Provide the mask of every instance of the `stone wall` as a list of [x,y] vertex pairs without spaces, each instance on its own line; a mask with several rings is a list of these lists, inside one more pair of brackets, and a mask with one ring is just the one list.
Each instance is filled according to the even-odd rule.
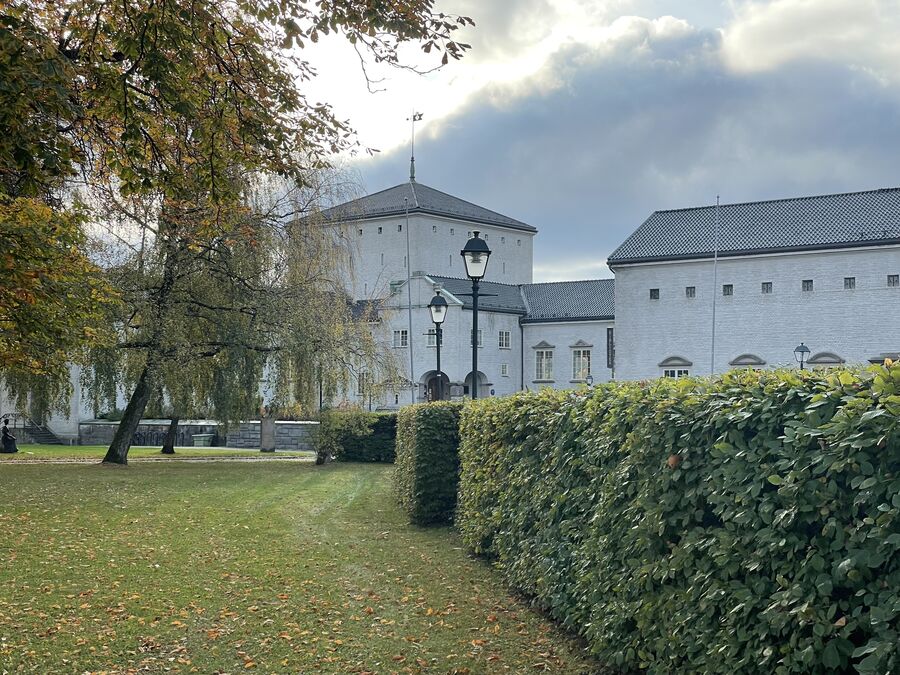
[[[276,450],[303,450],[310,451],[314,450],[313,441],[313,436],[318,427],[318,422],[302,421],[275,421],[276,433],[275,444]],[[237,448],[260,449],[260,421],[249,421],[240,423],[228,430],[226,443],[227,447]]]
[[[101,420],[93,420],[79,424],[79,445],[110,445],[119,422]],[[214,434],[213,445],[219,445],[222,440],[218,423],[208,420],[186,420],[179,424],[175,446],[186,447],[193,445],[193,436],[197,434]],[[169,420],[142,420],[133,438],[132,444],[142,446],[161,446],[169,427]]]

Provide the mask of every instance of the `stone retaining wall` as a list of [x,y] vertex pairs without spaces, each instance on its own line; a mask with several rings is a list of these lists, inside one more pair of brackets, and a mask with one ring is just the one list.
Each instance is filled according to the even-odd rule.
[[[213,445],[218,445],[224,439],[219,426],[215,421],[205,420],[187,420],[180,423],[178,427],[175,446],[184,447],[193,446],[193,435],[200,434],[213,434]],[[79,423],[79,445],[110,445],[118,425],[118,422],[102,420],[94,420],[87,422]],[[169,420],[142,420],[137,429],[132,440],[133,445],[146,446],[162,445],[170,424]]]
[[[300,421],[275,421],[276,435],[275,442],[277,450],[314,450],[313,441],[313,436],[318,427],[318,422]],[[260,421],[248,421],[231,428],[228,433],[226,443],[227,447],[259,449],[260,445]]]

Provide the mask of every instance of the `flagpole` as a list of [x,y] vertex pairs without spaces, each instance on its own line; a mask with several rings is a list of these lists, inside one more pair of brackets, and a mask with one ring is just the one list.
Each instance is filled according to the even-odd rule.
[[720,243],[719,239],[720,221],[720,198],[717,194],[715,213],[714,238],[713,282],[712,295],[712,314],[711,337],[711,353],[710,374],[715,374],[716,332],[716,317],[717,291],[718,283],[717,278],[718,256]]

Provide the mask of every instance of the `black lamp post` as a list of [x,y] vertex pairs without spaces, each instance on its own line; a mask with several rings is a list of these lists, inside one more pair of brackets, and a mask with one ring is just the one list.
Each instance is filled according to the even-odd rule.
[[446,317],[448,305],[446,299],[441,295],[440,290],[437,290],[435,295],[430,302],[428,306],[430,311],[432,320],[435,326],[436,352],[437,388],[438,395],[435,400],[444,400],[443,393],[443,379],[441,369],[440,353],[442,337],[442,324]]
[[799,362],[801,371],[804,369],[804,364],[808,357],[810,350],[805,344],[801,342],[801,344],[795,348],[794,353],[795,359]]
[[471,398],[477,399],[477,377],[478,369],[477,365],[478,353],[478,312],[479,282],[484,276],[491,251],[485,241],[479,237],[479,232],[474,230],[472,238],[468,240],[461,252],[464,262],[467,276],[472,282],[473,320],[472,334],[471,338],[472,348]]

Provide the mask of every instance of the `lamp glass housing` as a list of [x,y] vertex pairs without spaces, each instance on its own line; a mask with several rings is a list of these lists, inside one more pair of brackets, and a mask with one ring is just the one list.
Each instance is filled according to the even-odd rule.
[[486,272],[486,268],[491,252],[485,241],[479,237],[479,232],[475,230],[473,238],[469,239],[461,253],[464,259],[467,276],[473,280],[479,280],[483,278]]
[[446,317],[448,305],[445,298],[438,292],[432,299],[428,306],[431,314],[432,322],[438,325],[442,324]]
[[800,345],[796,347],[794,351],[795,359],[800,363],[804,363],[811,350],[802,342]]

